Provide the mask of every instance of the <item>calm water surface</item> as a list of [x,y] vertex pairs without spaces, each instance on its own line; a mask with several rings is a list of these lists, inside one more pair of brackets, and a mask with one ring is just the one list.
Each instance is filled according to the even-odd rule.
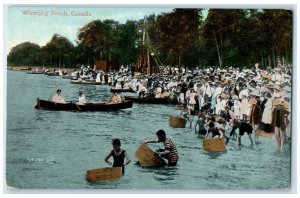
[[[69,80],[58,77],[53,77],[42,75],[30,75],[23,72],[7,71],[7,78],[6,170],[6,180],[10,186],[27,189],[150,189],[205,190],[224,189],[237,190],[286,189],[290,187],[290,145],[286,144],[283,152],[276,152],[276,144],[274,139],[260,137],[258,143],[251,147],[248,136],[242,136],[242,147],[237,147],[237,141],[230,141],[226,153],[214,154],[205,152],[202,147],[202,142],[191,128],[177,129],[169,127],[167,118],[171,115],[179,115],[180,111],[171,106],[133,104],[133,108],[114,112],[71,112],[38,110],[34,109],[36,98],[51,99],[58,88],[62,89],[62,94],[66,100],[77,100],[77,91],[81,90],[85,93],[87,101],[107,101],[111,96],[110,87],[106,85],[89,86],[69,84]],[[159,129],[164,129],[177,147],[180,157],[177,167],[145,168],[135,165],[136,160],[134,154],[141,140],[148,138],[155,138],[155,132]],[[121,138],[122,148],[126,150],[132,160],[126,170],[126,175],[117,181],[93,184],[86,181],[84,177],[87,170],[108,166],[104,161],[104,156],[112,149],[111,142],[112,138]],[[161,144],[148,144],[154,149],[164,146]]]

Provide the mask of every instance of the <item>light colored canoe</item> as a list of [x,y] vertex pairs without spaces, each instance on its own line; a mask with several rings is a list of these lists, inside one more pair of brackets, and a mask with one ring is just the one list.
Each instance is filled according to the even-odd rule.
[[203,142],[203,149],[207,151],[214,152],[220,152],[225,151],[226,147],[225,143],[225,139],[223,138],[211,138],[207,139],[204,139]]
[[171,127],[178,128],[185,128],[186,122],[188,122],[184,119],[179,117],[170,116],[169,119],[169,124]]
[[105,168],[100,168],[96,169],[88,170],[86,174],[86,180],[93,182],[111,181],[114,180],[121,178],[122,174],[122,168],[120,167],[107,167]]
[[150,167],[153,166],[160,166],[164,165],[164,160],[158,157],[147,144],[140,144],[140,145],[136,151],[135,154],[136,159],[139,161],[142,166]]
[[256,130],[256,134],[260,136],[271,138],[275,137],[274,136],[274,133],[268,133],[264,131],[260,130]]

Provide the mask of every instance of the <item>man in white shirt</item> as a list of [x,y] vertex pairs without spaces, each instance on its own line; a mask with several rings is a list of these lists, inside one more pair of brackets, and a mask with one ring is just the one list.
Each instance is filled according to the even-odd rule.
[[59,88],[54,96],[53,95],[52,101],[56,103],[66,103],[64,99],[61,94],[61,90]]
[[83,91],[79,91],[78,93],[79,95],[79,100],[78,104],[83,105],[86,103],[85,95],[81,92]]

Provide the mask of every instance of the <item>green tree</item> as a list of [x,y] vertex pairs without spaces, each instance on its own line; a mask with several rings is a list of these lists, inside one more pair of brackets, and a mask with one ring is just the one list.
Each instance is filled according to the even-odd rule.
[[28,42],[24,42],[13,47],[8,55],[7,60],[9,66],[35,66],[40,64],[41,60],[41,47],[37,44]]
[[73,66],[74,60],[73,62],[74,46],[66,37],[61,36],[57,34],[54,34],[51,39],[43,48],[43,56],[44,62],[46,66],[55,67],[69,67]]
[[165,59],[169,64],[173,65],[175,64],[180,65],[182,60],[181,60],[183,56],[191,50],[193,50],[194,45],[198,37],[198,33],[199,33],[198,29],[200,24],[201,13],[201,9],[175,9],[172,13],[164,14],[157,16],[158,42],[158,47],[161,51],[165,53]]

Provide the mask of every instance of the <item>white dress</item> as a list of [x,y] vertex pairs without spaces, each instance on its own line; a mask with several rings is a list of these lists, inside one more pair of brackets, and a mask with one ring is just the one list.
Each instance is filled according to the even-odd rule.
[[266,103],[265,102],[265,106],[262,117],[262,122],[266,124],[271,124],[271,119],[272,115],[271,117],[272,111],[272,99],[268,99]]
[[240,112],[240,101],[239,100],[235,100],[234,103],[234,113],[236,117],[236,118],[240,118],[241,117]]

